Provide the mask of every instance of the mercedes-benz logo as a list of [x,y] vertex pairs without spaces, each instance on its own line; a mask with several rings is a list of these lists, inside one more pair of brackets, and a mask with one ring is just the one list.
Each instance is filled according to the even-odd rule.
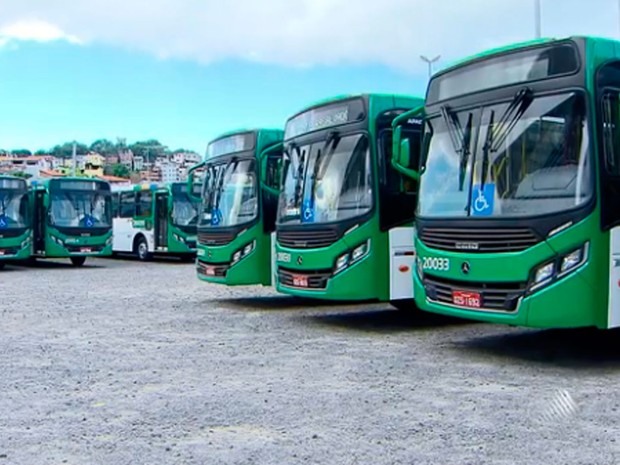
[[469,262],[463,262],[461,266],[461,269],[464,274],[469,274],[471,269]]
[[297,264],[299,265],[302,265],[303,261],[303,257],[302,256],[298,256],[296,262],[297,260]]

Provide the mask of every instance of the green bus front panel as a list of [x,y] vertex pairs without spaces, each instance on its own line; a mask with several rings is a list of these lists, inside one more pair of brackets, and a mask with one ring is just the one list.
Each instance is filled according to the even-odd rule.
[[[200,279],[207,282],[232,286],[247,285],[271,285],[271,235],[264,233],[262,221],[236,237],[231,243],[223,246],[211,246],[197,245],[197,274]],[[238,251],[243,256],[233,264],[233,258]],[[250,245],[252,250],[244,256],[243,251]]]
[[46,229],[45,240],[45,258],[65,258],[77,256],[82,256],[86,257],[93,256],[112,256],[112,230],[103,235],[86,237],[63,234],[56,229],[48,225]]
[[0,238],[0,261],[13,260],[25,260],[31,256],[32,246],[32,230],[28,230],[16,237]]
[[[278,292],[296,296],[339,301],[365,301],[376,300],[385,301],[389,300],[389,263],[387,234],[378,232],[377,221],[373,219],[348,234],[328,247],[313,249],[295,249],[276,244],[277,279],[276,284]],[[336,263],[339,258],[364,244],[368,244],[368,249],[366,254],[340,271],[336,272]]]
[[192,255],[196,253],[196,233],[188,233],[178,228],[171,224],[168,225],[168,253],[182,255]]
[[[506,253],[454,253],[430,249],[417,238],[416,246],[418,261],[414,276],[414,293],[417,306],[426,311],[468,319],[519,326],[540,328],[607,327],[607,312],[609,288],[609,234],[600,232],[598,214],[593,216],[535,246],[520,252]],[[533,289],[532,283],[535,271],[546,264],[579,249],[586,244],[587,254],[584,262],[562,276],[552,279],[545,285]],[[463,295],[473,295],[475,305],[481,305],[481,310],[463,305]]]

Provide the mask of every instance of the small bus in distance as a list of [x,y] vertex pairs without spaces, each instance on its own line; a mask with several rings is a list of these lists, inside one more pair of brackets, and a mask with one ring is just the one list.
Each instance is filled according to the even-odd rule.
[[196,247],[196,225],[198,216],[198,203],[188,194],[186,182],[176,182],[165,185],[147,184],[113,187],[113,225],[114,231],[113,252],[133,254],[142,261],[150,260],[154,254],[176,256],[183,260],[190,261],[194,259]]
[[86,178],[67,178],[44,179],[30,181],[30,213],[33,223],[33,251],[32,258],[69,258],[73,266],[82,266],[88,257],[110,256],[112,251],[111,194],[109,183],[101,180]]
[[24,179],[10,176],[0,176],[0,270],[8,260],[24,260],[30,257],[31,251],[31,223],[28,205],[28,185]]

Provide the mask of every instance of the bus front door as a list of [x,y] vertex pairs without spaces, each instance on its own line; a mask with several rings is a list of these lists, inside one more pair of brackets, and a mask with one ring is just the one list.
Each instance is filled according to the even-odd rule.
[[156,193],[156,209],[155,228],[156,248],[168,248],[168,220],[169,216],[168,199],[168,195],[165,193]]

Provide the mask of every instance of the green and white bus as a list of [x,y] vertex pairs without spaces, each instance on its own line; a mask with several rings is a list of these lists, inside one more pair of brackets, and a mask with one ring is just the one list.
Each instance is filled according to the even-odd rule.
[[[277,224],[277,291],[291,295],[332,300],[364,301],[368,300],[391,301],[398,307],[408,307],[413,297],[411,271],[414,261],[413,222],[418,187],[404,177],[391,165],[392,137],[392,121],[400,115],[423,103],[422,99],[396,95],[366,94],[331,98],[305,109],[288,120],[285,131],[282,193],[280,197]],[[406,138],[414,150],[419,150],[422,121],[414,117],[403,122],[402,137]]]
[[31,224],[28,205],[28,185],[24,179],[10,176],[0,176],[0,270],[6,264],[7,260],[23,260],[29,258],[31,254]]
[[[412,176],[421,175],[416,222],[417,267],[414,274],[416,302],[421,309],[453,316],[512,325],[547,328],[596,326],[609,329],[620,325],[620,42],[590,37],[573,37],[559,40],[539,40],[485,52],[436,74],[429,84],[425,104],[425,134],[420,171]],[[395,154],[394,162],[402,167],[409,159],[405,144]]]
[[53,178],[39,181],[35,180],[30,183],[30,213],[33,223],[33,254],[31,258],[69,258],[74,266],[82,266],[88,256],[110,256],[112,251],[111,195],[109,182],[85,178]]
[[[273,250],[272,235],[275,229],[275,222],[282,156],[282,130],[272,129],[239,130],[225,134],[209,143],[205,161],[194,168],[203,170],[202,206],[198,223],[197,272],[199,279],[207,282],[230,285],[273,285],[272,264]],[[188,189],[193,189],[192,184],[195,177],[191,171]]]
[[[189,194],[186,182],[177,182],[164,185],[152,184],[143,184],[128,186],[113,186],[113,253],[133,253],[142,261],[150,260],[154,254],[176,256],[187,261],[194,260],[196,248],[196,229],[199,205]],[[199,189],[201,185],[195,185]]]

